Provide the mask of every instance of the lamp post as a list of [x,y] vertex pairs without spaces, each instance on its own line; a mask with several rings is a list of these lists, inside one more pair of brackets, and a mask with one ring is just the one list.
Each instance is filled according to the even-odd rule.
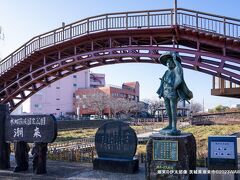
[[77,112],[77,118],[79,121],[80,111],[80,107],[78,105],[77,110],[76,114]]

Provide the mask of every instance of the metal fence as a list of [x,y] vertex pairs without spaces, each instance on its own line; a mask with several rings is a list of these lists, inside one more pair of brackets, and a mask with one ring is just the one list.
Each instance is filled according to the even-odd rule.
[[54,149],[59,149],[68,147],[75,148],[83,148],[90,147],[94,146],[94,141],[95,141],[94,137],[89,137],[91,138],[81,138],[83,139],[72,140],[64,142],[55,142],[48,145],[49,148]]
[[59,149],[55,148],[49,148],[48,153],[48,158],[52,160],[61,160],[73,162],[93,162],[93,160],[96,155],[95,147],[90,146],[88,147],[86,146],[85,148],[81,147],[82,148],[73,148],[75,149],[67,148],[63,148]]
[[[48,158],[52,160],[60,160],[72,162],[83,162],[92,163],[95,157],[96,159],[97,155],[95,148],[88,148],[86,149],[49,149],[48,152]],[[140,163],[145,163],[146,155],[145,153],[139,153],[134,157],[138,158]]]
[[[54,160],[62,160],[76,162],[93,162],[93,159],[97,156],[94,142],[94,138],[84,138],[82,139],[69,141],[67,142],[58,142],[51,144],[48,145],[48,158]],[[139,153],[135,156],[140,160],[138,161],[144,163],[146,154],[144,153]],[[146,144],[148,140],[148,138],[138,138],[138,143],[139,145]]]

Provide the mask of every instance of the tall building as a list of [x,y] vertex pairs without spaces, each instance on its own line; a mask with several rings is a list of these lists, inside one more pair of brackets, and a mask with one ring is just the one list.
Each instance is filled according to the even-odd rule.
[[68,76],[53,83],[38,92],[28,99],[27,101],[23,103],[22,111],[29,114],[53,114],[57,117],[61,115],[65,115],[67,113],[73,113],[73,95],[76,90],[80,88],[101,87],[105,85],[105,74],[95,74],[90,72],[90,70],[84,70]]

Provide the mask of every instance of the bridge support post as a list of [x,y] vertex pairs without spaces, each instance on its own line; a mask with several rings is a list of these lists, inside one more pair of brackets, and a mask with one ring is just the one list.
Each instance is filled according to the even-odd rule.
[[10,114],[9,109],[7,104],[0,104],[0,169],[6,169],[10,168],[10,144],[5,142],[5,121],[10,119]]

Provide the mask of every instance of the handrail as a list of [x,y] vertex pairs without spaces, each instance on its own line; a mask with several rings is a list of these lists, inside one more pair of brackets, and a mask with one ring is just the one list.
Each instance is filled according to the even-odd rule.
[[178,10],[182,10],[188,12],[196,13],[209,16],[220,18],[225,19],[223,18],[230,20],[236,21],[240,22],[240,19],[228,17],[229,16],[224,16],[216,15],[211,13],[207,13],[199,11],[193,10],[182,8],[178,8]]
[[222,16],[196,11],[186,9],[182,8],[177,8],[177,22],[175,22],[173,17],[174,13],[173,9],[150,10],[148,11],[139,11],[121,12],[104,14],[83,19],[45,33],[34,37],[28,41],[23,45],[0,62],[0,75],[4,73],[17,64],[36,51],[58,44],[65,41],[80,37],[86,34],[91,34],[96,32],[103,31],[125,29],[138,29],[139,27],[147,29],[149,28],[166,27],[170,27],[176,24],[181,27],[185,27],[195,29],[198,31],[205,31],[222,36],[239,40],[240,32],[240,20],[238,19]]

